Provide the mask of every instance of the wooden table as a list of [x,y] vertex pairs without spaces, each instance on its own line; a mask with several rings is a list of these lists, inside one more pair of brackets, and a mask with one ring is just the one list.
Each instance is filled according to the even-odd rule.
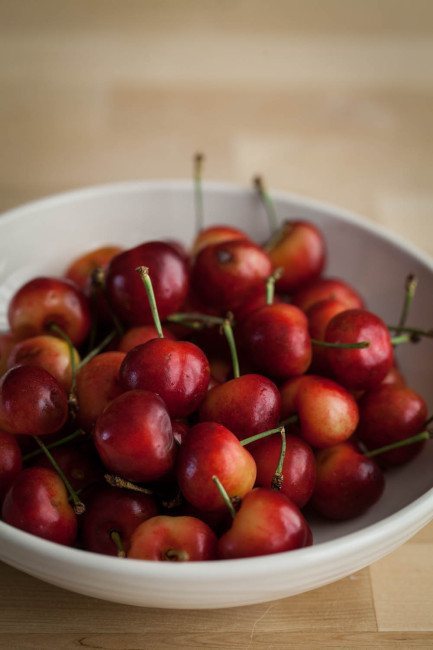
[[[193,151],[206,151],[206,177],[248,184],[254,172],[262,172],[270,185],[333,202],[365,214],[433,253],[433,5],[430,0],[379,0],[375,2],[246,0],[141,2],[0,0],[0,208],[4,209],[36,197],[82,185],[134,178],[189,177]],[[392,555],[357,574],[317,591],[269,604],[209,612],[146,610],[96,601],[43,584],[4,565],[0,566],[0,648],[186,648],[397,647],[433,647],[433,529],[432,525]]]

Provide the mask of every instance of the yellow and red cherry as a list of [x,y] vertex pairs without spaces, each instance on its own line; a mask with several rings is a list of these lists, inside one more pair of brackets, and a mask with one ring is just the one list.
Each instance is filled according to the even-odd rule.
[[224,502],[213,482],[212,477],[215,473],[220,476],[230,497],[241,498],[252,489],[256,478],[256,466],[253,458],[249,451],[243,447],[238,439],[232,432],[222,425],[212,422],[204,422],[192,427],[179,449],[176,464],[176,474],[181,491],[190,504],[200,510],[207,511],[221,510],[225,507]]
[[34,366],[17,366],[7,371],[0,380],[0,427],[13,434],[42,436],[54,433],[60,430],[66,422],[68,415],[68,398],[65,390],[54,377],[42,368]]
[[138,526],[148,519],[157,515],[158,509],[154,498],[149,495],[105,486],[95,490],[87,502],[86,511],[81,520],[81,537],[84,548],[93,552],[121,557],[125,557],[130,548],[131,537]]
[[111,351],[98,354],[78,370],[76,382],[76,393],[78,409],[77,416],[79,425],[86,431],[91,432],[97,419],[109,403],[125,391],[119,381],[119,371],[126,354],[122,352]]
[[65,272],[64,277],[71,281],[85,293],[89,293],[92,274],[98,269],[105,271],[112,258],[121,253],[122,249],[117,246],[104,246],[86,253],[74,259]]
[[332,299],[343,303],[347,309],[360,309],[364,307],[364,301],[357,291],[349,283],[337,278],[320,278],[293,294],[292,303],[299,307],[302,311],[306,312],[316,303],[325,300]]
[[[289,434],[286,438],[286,448],[281,472],[283,479],[279,491],[301,508],[307,504],[311,497],[315,486],[316,470],[315,456],[310,446],[299,437]],[[258,441],[251,445],[250,451],[255,460],[257,468],[256,486],[267,488],[272,487],[281,452],[281,439],[274,435]]]
[[66,341],[55,336],[47,335],[40,335],[34,337],[28,338],[15,344],[9,354],[7,364],[9,369],[16,365],[28,365],[37,366],[45,369],[69,392],[72,386],[73,374],[71,362],[71,354],[73,354],[75,367],[80,363],[80,356],[75,348],[70,349],[70,347]]
[[208,525],[196,517],[186,516],[174,516],[160,515],[149,519],[139,525],[132,535],[128,558],[156,561],[182,562],[189,561],[201,561],[212,560],[216,558],[217,537]]
[[144,390],[133,390],[122,394],[109,404],[97,420],[93,435],[96,448],[105,467],[110,471],[132,481],[146,482],[160,479],[173,468],[175,453],[175,445],[170,418],[163,400],[155,393]]
[[112,259],[108,267],[106,275],[106,291],[111,304],[120,319],[131,325],[140,325],[151,324],[153,320],[151,310],[148,302],[143,296],[143,289],[142,282],[136,272],[136,268],[142,266],[148,267],[153,281],[155,295],[162,320],[170,314],[179,310],[187,296],[189,285],[188,270],[186,262],[169,244],[158,241],[145,243],[121,253]]
[[6,431],[0,430],[0,504],[1,504],[6,493],[9,489],[16,476],[19,474],[22,468],[22,453],[17,441],[16,437]]
[[246,494],[242,501],[239,511],[235,513],[231,528],[221,536],[218,542],[218,557],[222,559],[229,559],[259,556],[288,551],[311,545],[312,541],[312,533],[306,520],[295,503],[280,492],[265,488],[258,487]]
[[359,516],[376,503],[382,494],[384,487],[384,477],[379,467],[374,460],[363,455],[353,444],[346,442],[329,448],[320,450],[316,458],[317,470],[316,485],[311,502],[315,510],[324,517],[335,520],[344,520]]
[[17,342],[14,336],[9,332],[0,332],[0,377],[5,373],[8,368],[7,362],[11,351]]
[[208,246],[234,241],[251,241],[247,234],[240,230],[231,226],[221,224],[207,227],[199,231],[193,243],[191,254],[194,259],[202,250]]
[[351,309],[339,313],[331,319],[326,329],[325,336],[325,342],[329,344],[350,344],[366,342],[366,347],[354,349],[336,348],[331,348],[327,350],[328,365],[332,374],[336,381],[351,390],[368,390],[379,385],[393,366],[394,360],[392,341],[387,326],[378,316],[366,310],[360,309]]
[[[411,437],[424,430],[427,417],[427,405],[424,399],[417,393],[406,386],[383,384],[376,389],[366,392],[359,401],[360,419],[357,435],[370,452],[374,450]],[[424,442],[403,447],[381,454],[378,458],[379,463],[389,466],[399,465],[409,461],[421,451]]]
[[5,497],[2,509],[2,517],[5,522],[19,529],[51,541],[66,545],[73,545],[75,541],[77,532],[77,520],[73,509],[68,501],[68,494],[62,481],[55,471],[40,467],[33,467],[22,471],[16,477]]
[[91,315],[87,298],[69,281],[46,277],[38,277],[28,282],[16,292],[9,303],[8,316],[11,332],[18,340],[43,334],[50,333],[53,325],[58,326],[69,338],[74,346],[80,346],[89,334],[91,326]]

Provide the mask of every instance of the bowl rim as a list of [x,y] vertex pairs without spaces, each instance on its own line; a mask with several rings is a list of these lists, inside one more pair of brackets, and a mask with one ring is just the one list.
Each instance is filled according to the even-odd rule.
[[[227,576],[241,578],[251,577],[251,570],[256,575],[271,572],[291,571],[301,563],[307,569],[321,563],[339,561],[394,538],[404,539],[415,533],[433,518],[433,487],[414,501],[376,523],[368,525],[357,531],[305,548],[262,556],[225,560],[182,563],[168,563],[129,559],[125,563],[122,558],[103,555],[73,547],[68,547],[38,537],[0,521],[0,538],[24,551],[50,557],[57,561],[103,572],[110,571],[116,574],[155,577],[166,577],[178,582],[188,578],[200,583]],[[30,213],[91,198],[98,198],[112,194],[126,194],[137,191],[184,191],[193,189],[191,180],[180,179],[119,181],[118,182],[94,185],[59,193],[28,202],[8,210],[0,215],[0,230],[12,221],[26,217]],[[416,257],[433,273],[433,259],[414,244],[379,224],[370,221],[354,212],[327,202],[288,192],[270,189],[274,200],[328,213],[335,218],[363,229],[391,243],[404,252]],[[210,190],[216,193],[254,196],[254,190],[250,187],[228,182],[206,181],[203,185],[203,191]]]

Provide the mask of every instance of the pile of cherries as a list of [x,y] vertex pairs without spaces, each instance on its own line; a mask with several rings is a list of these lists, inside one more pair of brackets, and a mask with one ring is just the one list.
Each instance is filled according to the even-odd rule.
[[[113,246],[94,250],[73,261],[63,278],[37,277],[20,288],[11,299],[8,311],[10,331],[0,333],[0,500],[2,519],[11,525],[49,540],[105,554],[152,560],[181,561],[256,556],[299,548],[312,544],[312,534],[303,509],[337,521],[361,515],[380,498],[384,488],[384,469],[411,461],[429,437],[427,406],[422,397],[408,387],[395,362],[394,347],[432,334],[405,325],[417,281],[409,276],[399,322],[391,327],[367,309],[357,290],[340,278],[322,277],[326,255],[324,236],[312,222],[291,220],[277,226],[273,204],[259,178],[255,187],[273,226],[271,239],[261,247],[242,231],[225,225],[200,228],[189,253],[176,241],[150,241],[125,251]],[[202,214],[201,184],[196,180],[197,216]]]

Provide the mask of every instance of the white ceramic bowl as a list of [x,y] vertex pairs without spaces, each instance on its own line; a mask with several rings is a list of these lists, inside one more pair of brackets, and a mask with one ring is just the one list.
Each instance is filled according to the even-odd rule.
[[[389,472],[384,497],[368,513],[349,522],[337,523],[313,522],[314,547],[258,558],[213,562],[177,564],[118,559],[60,546],[27,534],[0,522],[0,559],[19,569],[50,583],[81,593],[123,603],[164,608],[215,608],[264,602],[315,588],[343,577],[373,562],[399,546],[433,518],[433,443],[429,443],[419,457],[405,467]],[[150,239],[169,237],[191,242],[194,229],[193,193],[190,182],[133,182],[86,189],[42,200],[11,211],[0,218],[0,330],[6,326],[6,304],[15,288],[36,274],[60,274],[73,257],[104,243],[119,243],[126,246]],[[431,327],[433,322],[433,263],[424,254],[381,229],[337,208],[282,193],[274,193],[277,210],[281,218],[302,218],[312,220],[323,229],[329,248],[328,274],[341,276],[354,284],[368,300],[368,304],[390,323],[399,317],[405,276],[411,271],[419,277],[419,286],[410,319],[413,324]],[[226,185],[208,183],[205,187],[206,223],[224,222],[243,228],[259,241],[266,238],[268,230],[263,211],[252,191]],[[399,350],[399,359],[411,385],[433,405],[431,388],[433,384],[432,341],[425,341]]]

